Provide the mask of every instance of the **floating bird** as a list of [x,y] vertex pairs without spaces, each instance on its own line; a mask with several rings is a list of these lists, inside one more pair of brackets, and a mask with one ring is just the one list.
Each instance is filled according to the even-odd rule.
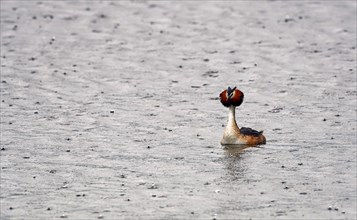
[[235,117],[235,109],[242,104],[244,98],[244,94],[239,90],[236,87],[232,88],[228,87],[227,89],[220,93],[220,101],[224,106],[229,108],[228,123],[225,129],[221,143],[223,145],[257,145],[266,143],[266,139],[263,134],[263,131],[257,131],[253,129],[245,127],[238,128]]

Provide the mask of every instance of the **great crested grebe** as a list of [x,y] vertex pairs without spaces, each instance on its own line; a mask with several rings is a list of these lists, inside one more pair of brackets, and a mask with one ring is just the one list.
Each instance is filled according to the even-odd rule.
[[225,129],[223,137],[221,141],[221,145],[257,145],[266,143],[266,139],[262,133],[264,131],[257,131],[250,128],[243,127],[239,128],[237,125],[235,118],[235,108],[243,103],[244,95],[240,90],[236,89],[236,87],[232,88],[228,87],[228,89],[220,93],[220,101],[224,106],[229,108],[228,123]]

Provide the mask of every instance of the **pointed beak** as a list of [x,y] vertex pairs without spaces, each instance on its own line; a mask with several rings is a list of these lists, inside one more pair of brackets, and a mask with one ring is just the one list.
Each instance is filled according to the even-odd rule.
[[228,95],[228,99],[230,99],[233,95],[233,93],[236,88],[235,86],[232,90],[229,86],[227,90]]
[[228,99],[231,99],[233,95],[233,90],[232,92],[228,94]]

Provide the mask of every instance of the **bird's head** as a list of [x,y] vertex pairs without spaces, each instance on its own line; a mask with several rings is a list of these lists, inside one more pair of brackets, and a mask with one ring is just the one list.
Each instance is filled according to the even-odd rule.
[[244,97],[244,96],[243,92],[242,92],[234,87],[235,88],[228,87],[228,88],[220,93],[220,100],[222,104],[226,107],[228,107],[232,105],[235,106],[239,106],[242,104]]

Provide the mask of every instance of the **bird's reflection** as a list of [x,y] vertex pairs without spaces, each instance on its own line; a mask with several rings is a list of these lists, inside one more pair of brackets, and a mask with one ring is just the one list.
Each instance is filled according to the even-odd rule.
[[244,153],[250,148],[253,148],[257,146],[237,145],[222,145],[224,150],[225,157],[225,161],[227,172],[229,179],[234,180],[242,180],[247,169],[247,164],[244,162],[243,157]]

